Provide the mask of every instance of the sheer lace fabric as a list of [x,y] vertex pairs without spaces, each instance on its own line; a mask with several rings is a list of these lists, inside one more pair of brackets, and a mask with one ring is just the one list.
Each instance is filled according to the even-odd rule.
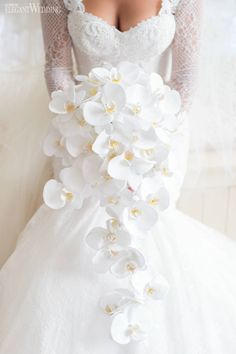
[[49,92],[59,89],[63,89],[73,78],[72,70],[73,66],[71,48],[72,50],[72,42],[67,27],[67,21],[68,11],[64,5],[63,0],[41,0],[41,6],[48,9],[53,9],[53,11],[45,11],[41,15],[45,52],[45,57],[46,61],[45,66],[45,76]]
[[[72,70],[72,47],[75,47],[75,55],[77,63],[79,64],[86,51],[84,47],[91,50],[83,60],[89,62],[91,67],[92,63],[91,57],[93,57],[93,65],[99,65],[93,48],[98,44],[100,54],[104,53],[104,49],[108,49],[107,42],[112,42],[113,46],[109,48],[109,54],[120,52],[122,47],[126,48],[130,47],[135,53],[135,46],[132,47],[133,43],[137,45],[137,40],[139,37],[144,38],[142,51],[138,48],[139,53],[142,52],[142,60],[148,60],[154,48],[156,51],[156,56],[160,56],[172,42],[173,61],[171,81],[171,85],[180,92],[183,100],[183,110],[188,109],[191,104],[196,82],[196,77],[199,52],[199,48],[201,28],[201,1],[197,0],[180,0],[177,6],[172,6],[172,10],[175,10],[175,26],[171,19],[172,13],[168,15],[168,7],[166,11],[165,4],[169,2],[163,1],[163,6],[159,15],[142,22],[130,30],[123,33],[118,31],[115,27],[109,25],[97,17],[83,11],[83,8],[73,9],[70,2],[67,10],[62,0],[41,0],[42,5],[47,6],[56,6],[60,9],[60,13],[51,13],[42,15],[42,24],[45,44],[46,60],[45,74],[49,91],[50,92],[56,89],[65,87],[69,81],[73,79]],[[140,57],[130,56],[131,51],[125,55],[118,56],[119,60],[124,60],[128,58],[140,62]],[[83,36],[83,34],[87,42],[85,46]],[[69,30],[68,27],[68,16],[69,17]],[[142,37],[146,33],[147,37]],[[88,41],[92,41],[89,46]],[[82,52],[77,50],[82,48]]]
[[176,28],[175,37],[172,45],[173,57],[173,64],[172,71],[171,86],[178,90],[181,95],[183,103],[183,109],[188,109],[191,105],[196,85],[196,80],[198,68],[200,51],[201,26],[202,10],[202,0],[182,0],[176,10]]

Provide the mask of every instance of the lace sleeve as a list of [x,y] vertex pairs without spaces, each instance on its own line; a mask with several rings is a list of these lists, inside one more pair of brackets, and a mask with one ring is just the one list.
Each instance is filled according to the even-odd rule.
[[44,10],[41,14],[41,18],[45,51],[45,77],[49,93],[56,90],[65,88],[72,79],[73,81],[73,74],[72,47],[70,35],[67,26],[67,18],[68,12],[64,5],[63,0],[40,0],[42,6]]
[[180,93],[182,100],[182,110],[185,111],[189,109],[192,103],[196,85],[199,59],[200,53],[201,22],[202,12],[202,0],[180,0],[176,10],[176,34],[172,45],[173,61],[172,73],[170,85]]

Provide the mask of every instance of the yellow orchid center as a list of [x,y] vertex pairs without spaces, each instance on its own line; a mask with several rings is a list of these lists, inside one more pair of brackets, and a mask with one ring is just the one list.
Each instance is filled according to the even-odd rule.
[[168,168],[167,167],[163,167],[162,170],[162,174],[165,176],[170,176],[170,172]]
[[136,333],[139,332],[140,328],[138,324],[134,324],[136,325],[129,325],[128,328],[127,332],[128,336],[133,337],[134,337],[138,334]]
[[132,262],[131,262],[127,264],[126,267],[127,271],[131,273],[135,273],[133,272],[135,271],[137,267],[136,264],[135,264]]
[[65,192],[65,199],[66,201],[71,202],[74,198],[74,196],[72,192]]
[[118,149],[120,144],[115,140],[111,139],[109,142],[109,147],[114,150]]
[[108,161],[109,161],[118,156],[115,152],[112,152],[108,157]]
[[115,103],[113,102],[110,103],[105,105],[105,112],[108,114],[112,114],[116,112],[117,108]]
[[65,105],[65,109],[67,113],[73,113],[76,109],[76,107],[73,102],[67,102]]
[[131,215],[136,218],[142,214],[141,210],[137,208],[133,208],[132,210],[131,208]]
[[65,145],[64,144],[62,141],[63,140],[57,140],[55,143],[56,146],[60,148],[64,148]]
[[121,81],[121,74],[119,73],[117,73],[113,75],[111,79],[112,82],[116,84],[119,84]]
[[85,147],[85,151],[90,152],[92,152],[92,147],[94,145],[90,142],[86,144]]
[[115,228],[114,229],[119,227],[119,221],[116,219],[111,219],[110,225],[113,227],[111,228]]
[[110,250],[110,257],[115,257],[120,253],[118,251]]
[[119,203],[118,202],[117,198],[111,196],[107,198],[108,203],[111,204],[115,205]]
[[113,309],[110,305],[106,305],[105,309],[104,309],[106,314],[110,316],[114,314],[114,310]]
[[148,287],[146,291],[147,295],[149,296],[153,296],[153,295],[155,291],[155,289],[154,288]]
[[106,181],[108,181],[112,179],[112,178],[108,173],[104,173],[104,175],[103,176]]
[[153,122],[152,124],[153,128],[158,128],[159,126],[160,125],[156,122]]
[[154,150],[155,149],[150,149],[152,148],[143,150],[144,154],[147,156],[151,156],[153,154]]
[[159,199],[157,198],[151,198],[148,202],[151,206],[155,206],[158,205],[159,201]]
[[90,96],[95,96],[96,95],[98,91],[97,92],[97,88],[93,87],[91,88],[90,88],[89,92]]
[[124,156],[127,161],[132,161],[134,158],[134,154],[132,152],[128,151],[124,153],[126,154]]
[[136,115],[140,114],[142,110],[142,108],[141,104],[137,103],[138,104],[134,104],[132,108],[132,112]]
[[86,124],[86,122],[84,118],[80,118],[79,120],[78,118],[78,124],[82,127],[84,127]]
[[110,242],[115,243],[116,242],[118,238],[117,237],[114,233],[110,233],[106,235],[106,240]]

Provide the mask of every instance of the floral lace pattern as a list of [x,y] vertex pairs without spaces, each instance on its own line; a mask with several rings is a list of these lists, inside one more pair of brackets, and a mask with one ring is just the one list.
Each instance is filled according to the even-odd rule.
[[[100,64],[105,61],[110,61],[112,55],[115,59],[116,63],[123,60],[129,60],[137,63],[149,59],[158,55],[162,54],[169,45],[173,39],[175,31],[175,22],[173,16],[165,14],[152,17],[147,20],[141,22],[127,31],[121,32],[114,27],[109,25],[104,20],[88,13],[74,12],[69,15],[69,20],[68,25],[71,36],[76,47],[77,48],[88,55],[98,59]],[[140,38],[143,38],[142,42],[140,45]]]
[[46,60],[45,67],[45,76],[49,92],[66,87],[73,77],[72,72],[72,57],[71,48],[72,44],[70,36],[67,29],[67,20],[68,12],[65,7],[62,0],[41,0],[41,5],[45,7],[49,7],[57,9],[57,12],[46,12],[41,14],[44,43]]
[[186,1],[182,0],[176,11],[176,32],[172,47],[173,55],[173,64],[172,71],[171,86],[180,92],[182,99],[183,109],[188,110],[191,105],[196,85],[196,79],[200,52],[201,26],[202,2],[198,0]]
[[[109,62],[112,56],[116,58],[116,64],[123,60],[130,60],[134,62],[140,62],[161,54],[169,45],[173,39],[175,31],[175,22],[173,16],[173,6],[171,1],[167,0],[163,0],[159,14],[151,17],[140,22],[126,31],[122,32],[115,27],[109,24],[100,17],[87,12],[84,7],[82,1],[76,1],[76,9],[69,14],[68,28],[76,48],[78,48],[89,56],[96,58],[96,64],[101,65],[107,61]],[[144,39],[140,48],[140,38]],[[69,3],[66,8],[71,9],[71,5]]]

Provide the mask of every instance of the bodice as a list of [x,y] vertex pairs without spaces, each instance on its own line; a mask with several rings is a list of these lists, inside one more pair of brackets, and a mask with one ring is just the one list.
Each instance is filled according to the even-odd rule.
[[115,27],[109,24],[101,18],[87,12],[82,8],[72,8],[68,16],[68,27],[73,43],[75,56],[80,73],[86,74],[90,71],[92,67],[101,65],[105,62],[109,62],[113,65],[126,60],[141,64],[148,70],[154,70],[153,63],[157,61],[170,45],[174,37],[175,31],[175,18],[172,9],[166,5],[166,1],[163,1],[161,10],[158,14],[140,22],[135,26],[126,31],[122,32]]

